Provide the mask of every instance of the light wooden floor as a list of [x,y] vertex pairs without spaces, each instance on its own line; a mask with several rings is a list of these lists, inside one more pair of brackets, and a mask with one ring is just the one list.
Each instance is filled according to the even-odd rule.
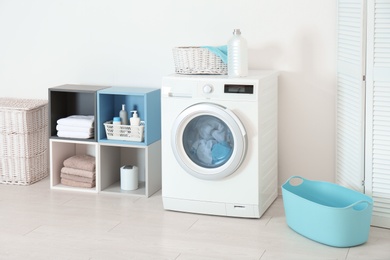
[[160,192],[149,198],[144,198],[103,194],[91,194],[53,190],[49,190],[49,180],[46,179],[30,186],[20,186],[0,185],[0,259],[171,259],[194,259],[198,260],[207,259],[300,259],[354,259],[390,259],[390,230],[372,227],[367,244],[351,248],[334,248],[311,241],[297,234],[288,227],[285,222],[282,199],[278,198],[261,219],[243,219],[182,213],[163,210]]

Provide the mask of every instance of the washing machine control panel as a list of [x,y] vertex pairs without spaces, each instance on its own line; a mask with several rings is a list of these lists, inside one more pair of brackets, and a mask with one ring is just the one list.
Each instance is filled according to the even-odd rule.
[[[196,91],[191,94],[193,98],[200,98],[218,100],[243,100],[252,101],[256,100],[257,95],[256,94],[256,84],[251,82],[244,82],[236,80],[228,80],[224,81],[220,80],[199,80],[196,84]],[[181,86],[177,89],[182,93],[185,89]]]

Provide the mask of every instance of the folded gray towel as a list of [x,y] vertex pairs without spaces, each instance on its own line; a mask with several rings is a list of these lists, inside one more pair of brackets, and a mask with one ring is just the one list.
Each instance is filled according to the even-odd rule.
[[66,159],[63,163],[65,167],[66,167],[83,170],[88,171],[95,171],[95,157],[87,155],[76,155]]

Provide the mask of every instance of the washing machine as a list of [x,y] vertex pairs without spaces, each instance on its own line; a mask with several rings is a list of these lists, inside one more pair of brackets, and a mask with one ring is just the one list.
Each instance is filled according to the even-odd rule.
[[278,73],[274,71],[250,71],[248,77],[230,78],[225,75],[183,75],[175,74],[163,77],[161,90],[162,126],[162,197],[164,209],[174,211],[247,218],[260,218],[277,197],[278,150],[277,145],[277,81]]

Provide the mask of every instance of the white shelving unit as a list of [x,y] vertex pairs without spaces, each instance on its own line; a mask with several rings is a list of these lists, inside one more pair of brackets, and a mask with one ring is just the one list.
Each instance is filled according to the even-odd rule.
[[[49,89],[50,138],[50,189],[85,192],[114,194],[149,197],[156,192],[161,189],[161,154],[160,127],[161,123],[160,110],[160,89],[130,87],[130,88],[119,87],[114,88],[97,86],[71,85],[65,85]],[[139,110],[146,125],[145,136],[143,142],[107,140],[103,123],[119,113],[119,107],[124,103],[130,108],[135,107]],[[62,185],[60,175],[64,160],[72,156],[81,154],[87,154],[95,157],[96,163],[96,186],[92,188],[80,188]],[[90,115],[95,115],[95,137],[91,139],[60,138],[56,136],[56,120],[73,114]],[[138,178],[139,182],[138,189],[133,191],[121,190],[120,179],[120,168],[125,165],[134,165],[138,167],[139,174]]]

